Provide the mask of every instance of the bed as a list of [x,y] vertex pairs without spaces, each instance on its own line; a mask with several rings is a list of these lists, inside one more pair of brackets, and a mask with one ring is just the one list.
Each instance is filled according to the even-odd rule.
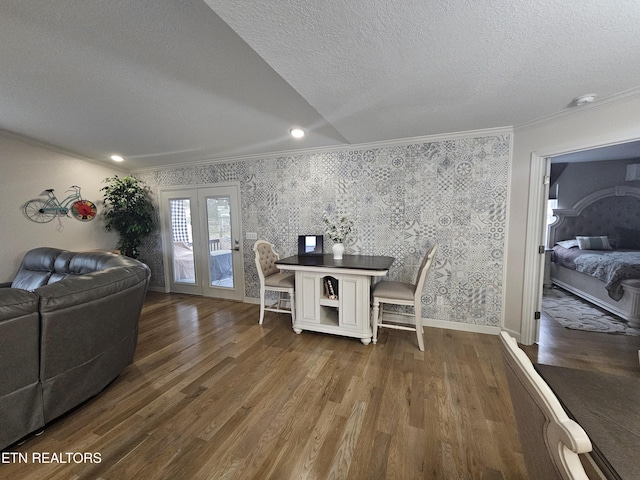
[[557,220],[549,226],[549,244],[552,248],[550,271],[551,282],[628,321],[630,326],[640,329],[640,188],[618,186],[592,193],[581,200],[571,209],[554,209]]

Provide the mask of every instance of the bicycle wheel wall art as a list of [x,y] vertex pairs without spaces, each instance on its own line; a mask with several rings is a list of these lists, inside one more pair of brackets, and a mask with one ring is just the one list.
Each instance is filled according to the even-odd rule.
[[37,223],[47,223],[51,221],[56,217],[69,216],[69,212],[75,218],[81,221],[91,221],[97,214],[97,206],[92,202],[81,197],[81,187],[74,185],[66,192],[72,192],[60,202],[54,194],[54,189],[47,189],[42,194],[43,198],[32,199],[26,202],[23,206],[23,210],[27,218]]

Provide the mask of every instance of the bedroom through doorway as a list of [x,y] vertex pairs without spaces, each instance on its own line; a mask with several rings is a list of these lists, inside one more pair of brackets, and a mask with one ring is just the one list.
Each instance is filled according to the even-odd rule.
[[[570,216],[591,196],[612,189],[613,203],[620,192],[640,187],[640,179],[629,175],[626,171],[635,169],[629,165],[640,164],[640,142],[636,141],[548,157],[540,160],[549,162],[547,171],[549,175],[548,192],[544,199],[544,218],[542,228],[545,248],[540,297],[541,318],[535,333],[536,342],[543,351],[557,343],[552,336],[556,335],[581,341],[585,335],[611,335],[629,338],[614,341],[629,344],[629,351],[636,352],[633,359],[637,367],[637,352],[640,347],[640,329],[632,328],[624,319],[592,302],[589,291],[585,294],[580,289],[580,285],[574,289],[558,280],[550,270],[558,267],[550,260],[556,255],[551,251],[556,241],[569,240],[562,238],[549,238],[549,227],[559,220],[553,215],[553,209]],[[640,218],[624,221],[630,227],[640,231]]]

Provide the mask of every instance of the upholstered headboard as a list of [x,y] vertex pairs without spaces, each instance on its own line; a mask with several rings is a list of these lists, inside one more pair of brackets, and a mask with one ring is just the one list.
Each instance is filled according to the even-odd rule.
[[572,239],[578,236],[594,236],[607,235],[611,239],[615,239],[620,227],[635,230],[640,230],[640,188],[619,186],[602,190],[588,195],[576,203],[572,209],[553,209],[558,220],[549,226],[549,247],[553,247],[558,241]]

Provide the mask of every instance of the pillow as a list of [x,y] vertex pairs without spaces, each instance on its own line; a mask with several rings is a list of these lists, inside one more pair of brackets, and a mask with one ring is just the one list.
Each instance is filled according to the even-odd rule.
[[623,249],[627,249],[640,250],[640,231],[621,227],[616,227],[616,237],[615,242],[616,248]]
[[578,241],[579,240],[573,239],[569,240],[565,240],[556,243],[560,246],[567,249],[575,248],[579,246]]
[[610,244],[607,236],[577,236],[578,245],[581,250],[611,250],[612,248]]

